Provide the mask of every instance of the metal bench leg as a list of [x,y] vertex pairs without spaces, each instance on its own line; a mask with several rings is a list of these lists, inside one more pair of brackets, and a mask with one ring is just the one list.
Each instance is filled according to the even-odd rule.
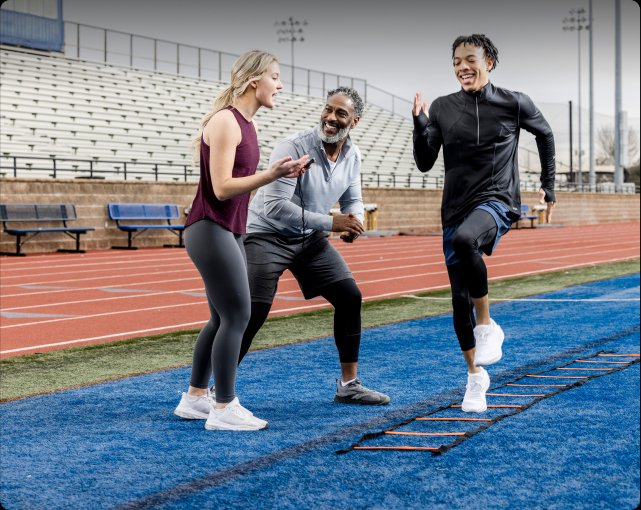
[[179,238],[179,243],[177,244],[164,244],[163,247],[172,248],[184,248],[183,237],[183,231],[181,230],[175,231],[177,230],[170,229],[171,232],[176,234]]
[[16,251],[14,252],[0,252],[1,255],[18,256],[24,256],[27,254],[22,253],[21,250],[21,245],[22,243],[20,242],[21,236],[22,235],[18,234],[16,236]]
[[[113,249],[132,250],[138,250],[136,249],[138,248],[133,246],[133,235],[135,231],[127,231],[127,232],[128,237],[127,246],[114,246],[110,247]],[[140,232],[140,233],[144,232],[144,230]]]
[[80,247],[80,237],[81,233],[76,233],[74,234],[75,238],[76,248],[74,249],[66,249],[62,248],[57,250],[58,252],[73,253],[85,253],[85,250],[81,250]]

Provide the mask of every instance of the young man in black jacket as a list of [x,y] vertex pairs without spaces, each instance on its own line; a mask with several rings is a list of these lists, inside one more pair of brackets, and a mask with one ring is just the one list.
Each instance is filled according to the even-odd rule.
[[520,130],[524,129],[535,135],[541,164],[540,202],[547,203],[546,222],[550,221],[554,204],[555,152],[553,135],[548,123],[527,95],[496,87],[489,80],[489,74],[498,64],[498,51],[486,35],[459,36],[453,43],[452,56],[455,75],[462,87],[460,91],[436,99],[428,109],[427,102],[422,102],[420,91],[415,95],[413,109],[414,129],[413,136],[415,161],[420,172],[431,170],[442,145],[444,153],[445,177],[441,213],[443,229],[443,246],[452,292],[454,328],[468,368],[468,383],[461,409],[466,412],[484,412],[487,408],[485,394],[490,385],[489,375],[483,367],[499,361],[502,356],[503,330],[490,318],[487,271],[482,254],[491,255],[501,237],[520,216],[518,144]]

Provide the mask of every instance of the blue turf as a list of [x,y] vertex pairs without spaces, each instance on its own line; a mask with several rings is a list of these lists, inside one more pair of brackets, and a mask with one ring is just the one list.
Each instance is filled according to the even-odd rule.
[[[353,508],[610,508],[633,507],[639,503],[639,366],[592,380],[492,426],[442,456],[410,452],[353,452],[337,456],[335,451],[370,433],[462,398],[466,373],[448,315],[390,325],[363,332],[360,374],[365,384],[390,394],[390,406],[374,408],[333,405],[334,379],[338,373],[336,350],[332,338],[251,353],[240,368],[238,386],[241,401],[257,415],[270,421],[270,429],[255,433],[207,432],[202,421],[182,421],[171,414],[188,380],[189,369],[172,370],[0,405],[2,429],[1,502],[8,508],[113,508],[117,506],[183,508],[310,508],[314,507]],[[506,331],[505,358],[489,370],[495,387],[528,372],[539,371],[600,350],[639,352],[639,302],[538,303],[512,302],[493,305],[493,315]],[[549,298],[639,298],[639,274],[548,293]],[[441,444],[431,439],[425,445]]]

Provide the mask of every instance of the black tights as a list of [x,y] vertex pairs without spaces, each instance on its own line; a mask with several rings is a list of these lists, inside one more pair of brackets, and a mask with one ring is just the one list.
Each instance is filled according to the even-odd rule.
[[[348,363],[357,362],[360,345],[361,329],[361,310],[362,296],[358,287],[353,279],[346,279],[328,285],[320,290],[320,295],[332,304],[335,310],[334,317],[334,336],[341,363]],[[251,318],[243,336],[239,358],[239,364],[247,353],[255,336],[265,321],[273,303],[251,302]]]
[[497,225],[492,215],[485,211],[477,209],[468,216],[456,231],[453,240],[453,247],[459,261],[452,265],[447,266],[452,295],[453,315],[454,328],[462,351],[467,351],[475,347],[475,341],[473,331],[476,324],[473,307],[472,298],[480,298],[488,294],[488,285],[487,270],[481,252],[491,253],[492,248],[497,234]]

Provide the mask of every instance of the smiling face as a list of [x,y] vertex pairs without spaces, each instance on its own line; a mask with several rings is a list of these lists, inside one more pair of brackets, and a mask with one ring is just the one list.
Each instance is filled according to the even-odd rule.
[[278,62],[273,62],[268,69],[256,83],[256,97],[262,107],[263,106],[272,109],[275,104],[277,94],[283,87],[280,77],[280,70]]
[[494,64],[492,60],[486,57],[483,48],[469,44],[461,44],[454,50],[453,65],[455,74],[463,89],[467,92],[481,90],[489,81],[489,74]]
[[327,102],[321,114],[320,131],[320,135],[323,142],[332,144],[337,143],[347,137],[350,131],[358,122],[359,118],[355,114],[354,107],[351,100],[348,96],[341,94],[334,94],[328,98]]

